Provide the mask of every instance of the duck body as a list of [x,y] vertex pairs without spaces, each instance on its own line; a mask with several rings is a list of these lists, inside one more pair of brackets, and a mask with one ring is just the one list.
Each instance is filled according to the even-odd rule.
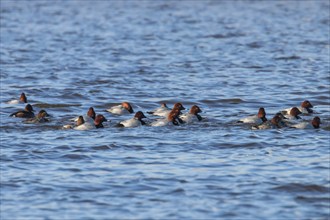
[[151,114],[157,116],[166,117],[166,116],[171,110],[171,109],[167,107],[166,103],[162,103],[160,107],[146,113]]
[[291,128],[302,129],[314,129],[313,125],[311,123],[307,122],[301,122],[299,123],[290,125]]
[[302,113],[299,109],[298,107],[294,107],[290,109],[289,114],[285,115],[285,116],[287,120],[285,121],[291,121],[299,119],[303,119],[300,116]]
[[257,115],[255,115],[249,116],[241,119],[237,122],[239,123],[246,123],[251,124],[260,125],[265,122],[267,121],[265,109],[262,106],[261,109],[260,107]]
[[18,111],[14,113],[10,114],[10,117],[28,118],[34,118],[35,116],[33,112],[33,107],[29,104],[26,105],[24,110]]
[[122,104],[115,106],[112,107],[106,110],[107,112],[117,115],[122,115],[134,113],[134,111],[131,105],[127,102],[123,102]]
[[96,128],[93,121],[93,123],[88,122],[84,122],[83,124],[73,127],[74,130],[89,130],[94,129]]
[[88,122],[92,124],[93,124],[96,116],[96,114],[93,107],[90,107],[86,115],[75,117],[77,118],[71,119],[74,121],[78,123],[79,118],[81,122],[81,118],[79,117],[83,117],[84,122]]
[[272,119],[271,121],[266,121],[259,125],[256,125],[252,126],[252,128],[253,130],[258,129],[262,130],[267,129],[277,129],[281,128],[286,127],[286,124],[285,124],[280,116],[276,114]]
[[24,121],[24,123],[30,124],[34,124],[39,123],[49,122],[49,119],[47,117],[49,116],[47,112],[44,110],[40,110],[38,114],[34,118],[30,118]]
[[150,123],[150,126],[159,127],[166,126],[171,124],[170,121],[167,120],[167,118],[162,118],[158,119]]
[[133,118],[126,120],[123,121],[119,123],[119,126],[122,127],[136,127],[147,124],[141,119],[146,118],[144,114],[140,111],[138,111]]
[[189,113],[182,114],[180,115],[179,113],[179,119],[181,119],[183,123],[187,123],[188,124],[201,121],[202,119],[202,117],[198,114],[202,112],[202,111],[197,105],[193,105],[189,112]]
[[78,117],[77,126],[73,127],[73,129],[78,130],[89,130],[97,128],[103,128],[103,122],[107,121],[107,119],[102,115],[100,114],[96,116],[94,121],[92,122],[88,121],[84,121],[83,115]]
[[316,129],[320,128],[321,121],[319,117],[318,116],[314,117],[310,122],[307,122],[307,121],[294,124],[290,126],[291,128],[304,129]]
[[183,120],[179,118],[179,116],[181,113],[181,112],[180,108],[175,108],[168,114],[169,115],[165,118],[158,119],[150,124],[150,126],[155,126],[157,127],[162,126],[173,125],[178,126],[180,121],[180,123],[184,123]]
[[153,112],[148,112],[148,113],[153,115],[156,116],[164,117],[168,117],[168,116],[173,109],[174,109],[185,110],[185,109],[181,103],[175,103],[173,107],[174,108],[172,109],[168,108],[165,104],[165,106],[161,106],[160,109],[154,112],[152,111]]
[[137,127],[143,125],[141,121],[140,120],[136,118],[132,118],[132,119],[125,120],[119,123],[124,127]]
[[190,114],[192,113],[185,113],[187,114],[180,115],[179,118],[185,123],[189,124],[201,121],[202,119],[200,115]]
[[27,118],[34,118],[35,116],[33,112],[28,112],[30,111],[21,110],[23,111],[19,111],[11,114],[10,116],[12,117]]
[[7,104],[19,104],[24,103],[22,104],[27,103],[28,103],[27,100],[25,93],[21,93],[20,97],[17,101],[17,99],[8,101]]
[[290,115],[290,111],[294,108],[298,108],[299,111],[303,114],[310,114],[314,112],[313,109],[312,111],[313,106],[308,100],[304,100],[306,101],[303,101],[299,107],[293,107],[285,109],[281,111],[284,115]]

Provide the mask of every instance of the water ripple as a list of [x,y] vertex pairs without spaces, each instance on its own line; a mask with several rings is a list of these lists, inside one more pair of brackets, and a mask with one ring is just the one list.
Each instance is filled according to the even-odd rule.
[[[0,56],[1,94],[0,99],[1,159],[1,219],[149,219],[327,219],[329,212],[329,134],[330,128],[329,77],[329,1],[323,1],[137,1],[19,1],[1,1],[1,41]],[[129,129],[114,127],[119,122],[130,118],[134,115],[114,116],[104,110],[123,101],[131,102],[135,111],[150,111],[165,101],[170,108],[177,102],[182,102],[188,112],[192,105],[200,106],[204,120],[195,124],[159,127],[141,127]],[[256,113],[260,107],[265,107],[268,120],[280,110],[299,105],[304,100],[310,100],[314,106],[315,115],[301,115],[306,122],[316,115],[322,119],[321,130],[290,129],[252,130],[250,125],[236,124],[237,120]],[[52,116],[49,123],[25,124],[21,118],[10,118],[10,114],[24,108],[24,104],[20,105],[7,104],[9,100],[18,99],[21,92],[25,92],[36,113],[44,108]],[[73,123],[70,119],[86,113],[89,107],[94,107],[97,114],[103,114],[112,121],[104,123],[104,128],[83,132],[71,129],[63,130],[62,125]],[[147,122],[158,118],[149,115]]]

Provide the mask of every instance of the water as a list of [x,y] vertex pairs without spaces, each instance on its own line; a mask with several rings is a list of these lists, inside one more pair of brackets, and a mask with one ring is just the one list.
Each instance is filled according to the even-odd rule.
[[[1,101],[1,219],[220,219],[329,219],[330,197],[329,155],[330,121],[329,29],[330,19],[328,1],[101,1],[1,1]],[[164,102],[171,106],[178,101],[188,108],[195,104],[199,105],[206,120],[200,123],[175,127],[145,127],[126,129],[113,127],[128,116],[115,117],[103,110],[123,101],[131,101],[135,110],[149,111]],[[234,124],[239,118],[256,113],[259,107],[264,106],[269,118],[279,110],[292,106],[297,106],[305,99],[310,100],[323,123],[321,129],[315,130],[280,129],[256,131],[247,126]],[[7,105],[7,101],[18,97],[24,91],[36,110],[45,109],[53,116],[51,122],[37,125],[23,124],[21,119],[9,118],[10,114],[24,105]],[[62,130],[61,126],[68,123],[70,118],[86,113],[91,105],[110,120],[103,129],[87,131]],[[308,119],[314,116],[303,116]]]

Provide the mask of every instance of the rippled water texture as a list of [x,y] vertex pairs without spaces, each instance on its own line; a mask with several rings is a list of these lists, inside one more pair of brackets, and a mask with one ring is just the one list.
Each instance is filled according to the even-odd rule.
[[[330,93],[329,58],[330,1],[80,1],[13,1],[1,0],[1,51],[1,219],[222,219],[329,219],[330,198],[329,153]],[[200,106],[205,120],[199,123],[174,127],[143,127],[127,129],[113,127],[116,123],[131,116],[114,116],[104,110],[123,101],[131,102],[135,111],[149,111],[164,101],[170,106],[179,101],[188,109],[194,104]],[[323,123],[318,130],[280,129],[256,131],[247,126],[234,123],[240,118],[256,113],[259,107],[265,107],[268,118],[281,109],[299,105],[305,99],[310,100]],[[8,101],[18,97],[24,91],[36,111],[45,109],[52,115],[51,122],[43,124],[23,124],[22,119],[7,117],[25,105],[6,105]],[[104,124],[105,128],[88,131],[64,130],[60,128],[73,117],[84,113],[92,106],[112,121]],[[308,121],[312,116],[302,116]]]

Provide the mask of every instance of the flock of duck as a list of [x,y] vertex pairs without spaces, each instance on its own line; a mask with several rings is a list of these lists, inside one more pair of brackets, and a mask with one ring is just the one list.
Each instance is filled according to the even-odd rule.
[[[165,103],[162,103],[160,107],[146,113],[158,117],[151,121],[146,122],[142,119],[147,118],[141,110],[135,113],[130,103],[124,102],[119,105],[115,106],[105,110],[113,115],[135,114],[133,118],[122,121],[115,125],[118,127],[136,127],[144,125],[153,126],[161,126],[187,124],[198,122],[203,120],[203,118],[199,113],[203,112],[197,105],[193,105],[187,113],[181,113],[186,108],[180,103],[175,103],[172,109],[168,107]],[[302,102],[300,107],[294,107],[283,110],[274,115],[271,120],[267,120],[266,116],[266,112],[263,107],[259,108],[258,114],[246,117],[239,120],[235,123],[242,123],[249,124],[252,129],[262,129],[281,128],[285,127],[305,129],[306,128],[311,128],[315,129],[320,128],[321,121],[319,117],[315,116],[311,121],[306,121],[301,118],[300,115],[309,115],[314,113],[312,109],[313,105],[307,100]],[[103,122],[109,121],[101,114],[96,114],[93,107],[88,108],[87,115],[82,115],[72,120],[72,123],[63,126],[63,129],[88,130],[98,128],[103,128]],[[15,104],[22,103],[26,104],[25,109],[10,114],[11,117],[27,118],[23,123],[41,123],[50,121],[49,119],[50,115],[44,110],[40,110],[36,116],[35,114],[32,105],[28,103],[25,93],[22,93],[19,100],[13,100],[8,102],[8,104]]]

